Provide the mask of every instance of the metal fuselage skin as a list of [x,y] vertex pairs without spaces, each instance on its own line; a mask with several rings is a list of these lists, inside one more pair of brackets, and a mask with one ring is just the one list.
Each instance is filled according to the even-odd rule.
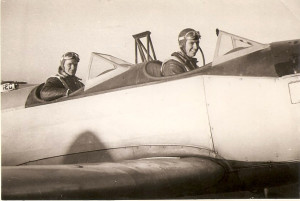
[[[82,164],[108,162],[117,162],[129,159],[137,159],[161,157],[200,157],[223,163],[233,179],[224,180],[226,186],[229,180],[233,181],[238,171],[239,181],[232,185],[254,186],[261,176],[265,176],[265,186],[269,182],[298,179],[300,155],[300,83],[300,73],[291,74],[288,70],[299,67],[299,45],[294,43],[292,55],[284,55],[279,50],[286,52],[288,43],[277,43],[259,51],[212,66],[208,65],[194,71],[168,78],[155,78],[145,74],[146,70],[145,64],[138,65],[112,79],[85,90],[84,94],[66,100],[32,107],[9,107],[2,110],[2,166],[35,165]],[[19,102],[26,100],[28,89],[23,97],[19,97]],[[267,164],[280,164],[273,167]],[[274,76],[279,73],[281,77]],[[281,174],[283,178],[278,179]]]
[[[22,109],[2,111],[2,165],[18,165],[34,161],[84,152],[150,145],[176,145],[194,147],[201,149],[204,155],[216,154],[227,160],[259,162],[264,161],[282,162],[287,161],[299,161],[300,157],[299,140],[300,125],[294,122],[300,122],[300,106],[298,102],[296,89],[299,85],[299,75],[294,75],[277,78],[266,78],[227,76],[206,76],[200,75],[187,78],[121,90],[45,105]],[[114,161],[123,158],[112,154],[110,158]],[[57,160],[56,164],[64,163],[62,156],[61,161]]]

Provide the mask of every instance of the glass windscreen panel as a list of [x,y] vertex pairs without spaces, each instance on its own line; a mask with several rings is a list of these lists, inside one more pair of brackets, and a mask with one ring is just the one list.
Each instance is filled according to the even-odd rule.
[[236,42],[236,47],[242,47],[246,48],[252,46],[253,45],[252,42],[246,41],[242,39],[234,39],[235,44]]
[[102,54],[98,54],[98,55],[102,55],[100,56],[102,57],[119,65],[125,67],[130,67],[132,64],[119,58],[109,55]]
[[222,35],[220,43],[220,46],[218,55],[221,56],[219,55],[223,55],[225,54],[233,49],[233,45],[231,36],[227,35]]
[[225,35],[222,35],[220,43],[218,56],[224,55],[250,47],[253,45],[252,42],[243,39],[232,37],[234,36],[227,35],[223,34]]
[[95,53],[92,58],[91,64],[90,68],[89,79],[92,79],[100,76],[115,70],[119,67],[125,67],[129,68],[132,64],[118,58],[108,55],[97,53]]
[[218,36],[217,44],[216,47],[213,61],[212,66],[214,66],[225,62],[234,59],[251,53],[265,48],[269,45],[264,44],[248,39],[235,35],[223,31],[219,31]]

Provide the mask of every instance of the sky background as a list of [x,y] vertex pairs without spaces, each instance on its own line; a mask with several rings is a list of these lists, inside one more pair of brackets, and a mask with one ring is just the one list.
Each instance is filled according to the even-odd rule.
[[109,54],[134,63],[134,41],[132,35],[145,31],[150,31],[157,58],[162,61],[169,57],[171,53],[178,50],[177,35],[183,28],[193,28],[200,31],[202,37],[200,45],[204,52],[207,62],[212,61],[217,38],[215,32],[216,28],[262,43],[267,43],[300,38],[300,0],[1,0],[1,80],[25,81],[38,84],[44,82],[48,77],[56,74],[61,56],[64,52],[72,51],[77,52],[81,58],[78,68],[77,75],[85,80],[87,73],[91,52],[97,52]]

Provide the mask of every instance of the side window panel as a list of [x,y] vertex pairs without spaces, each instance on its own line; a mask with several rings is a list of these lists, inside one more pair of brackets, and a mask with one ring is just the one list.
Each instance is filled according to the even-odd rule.
[[111,63],[108,62],[97,56],[93,56],[90,70],[89,79],[92,79],[99,76],[104,74],[117,68],[116,67],[116,66]]

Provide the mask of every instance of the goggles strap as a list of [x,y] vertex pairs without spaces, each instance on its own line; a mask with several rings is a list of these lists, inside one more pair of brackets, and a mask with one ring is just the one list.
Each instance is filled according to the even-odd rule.
[[185,36],[182,36],[177,39],[180,41],[181,41],[188,38],[189,36],[188,35],[192,33],[193,33],[194,36],[192,38],[196,37],[197,35],[199,40],[201,37],[200,33],[198,32],[200,31],[190,31],[186,33]]

